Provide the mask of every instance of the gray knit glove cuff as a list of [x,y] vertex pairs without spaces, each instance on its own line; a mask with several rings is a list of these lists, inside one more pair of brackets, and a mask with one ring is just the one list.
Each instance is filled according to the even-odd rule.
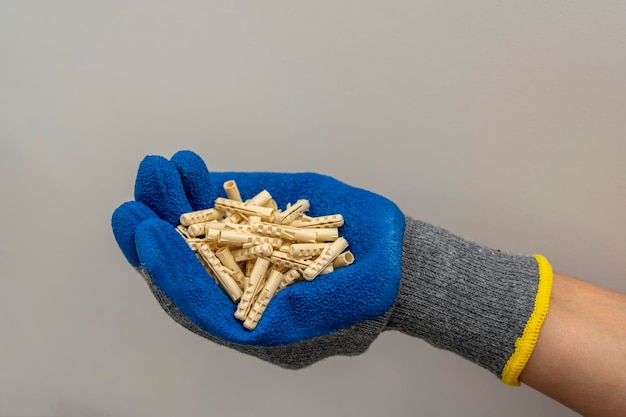
[[407,217],[403,245],[403,277],[387,328],[423,339],[434,346],[454,352],[494,373],[508,385],[519,385],[518,378],[532,352],[548,308],[553,275],[549,263],[541,256],[524,256],[507,253],[482,246],[457,236],[441,228]]

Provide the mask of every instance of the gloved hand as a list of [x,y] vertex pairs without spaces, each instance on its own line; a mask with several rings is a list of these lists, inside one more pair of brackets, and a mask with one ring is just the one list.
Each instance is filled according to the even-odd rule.
[[[355,355],[364,351],[385,327],[398,290],[400,280],[404,216],[391,201],[373,193],[350,186],[327,176],[311,173],[273,173],[209,172],[199,156],[189,151],[179,151],[169,161],[160,156],[148,156],[140,163],[135,186],[135,201],[125,203],[115,210],[112,221],[114,235],[127,260],[144,276],[155,296],[167,313],[184,327],[213,341],[288,368],[301,368],[330,355]],[[211,278],[175,229],[182,213],[212,207],[217,196],[225,197],[223,182],[235,179],[244,201],[266,188],[281,208],[300,199],[309,199],[311,207],[307,214],[314,216],[342,213],[344,221],[339,234],[346,238],[355,257],[355,263],[332,273],[288,286],[273,297],[258,325],[253,331],[246,330],[234,316],[236,306]]]
[[[438,227],[407,217],[388,199],[319,174],[243,173],[209,173],[200,157],[189,151],[180,151],[169,161],[161,157],[146,157],[140,165],[135,186],[135,201],[124,203],[113,213],[112,224],[115,237],[126,258],[145,278],[159,303],[172,318],[190,330],[213,341],[288,368],[301,368],[331,355],[356,355],[364,352],[382,331],[391,329],[422,338],[436,347],[452,351],[484,367],[511,385],[519,385],[518,378],[532,352],[549,305],[552,277],[551,267],[544,257],[509,254],[473,243]],[[247,331],[233,315],[236,307],[209,276],[174,228],[181,213],[213,206],[214,197],[225,195],[221,184],[230,179],[236,180],[244,200],[267,188],[280,207],[301,198],[310,199],[312,216],[341,213],[346,221],[341,231],[356,259],[353,265],[282,290],[273,298],[255,330]]]

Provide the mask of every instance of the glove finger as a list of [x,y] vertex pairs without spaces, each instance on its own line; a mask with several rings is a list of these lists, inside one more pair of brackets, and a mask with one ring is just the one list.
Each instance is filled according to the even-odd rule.
[[210,181],[210,175],[206,165],[202,158],[195,153],[189,150],[180,150],[169,161],[175,166],[179,173],[188,200],[193,210],[200,210],[212,207],[216,196],[215,190]]
[[144,221],[153,218],[157,218],[157,215],[149,208],[143,204],[135,201],[130,201],[122,204],[113,212],[111,222],[113,232],[117,243],[129,263],[135,267],[140,267],[140,262],[135,243],[135,233],[138,225]]
[[181,214],[193,210],[187,198],[179,172],[171,162],[160,156],[146,156],[139,165],[135,186],[135,199],[144,204],[155,212],[158,217],[166,221],[172,225],[177,225]]
[[[170,225],[159,219],[150,219],[140,224],[135,235],[135,240],[140,260],[142,265],[150,275],[154,284],[173,302],[182,313],[204,330],[217,337],[224,338],[234,330],[228,328],[237,324],[234,315],[236,306],[212,279],[179,234]],[[240,325],[239,333],[244,333],[244,328]]]

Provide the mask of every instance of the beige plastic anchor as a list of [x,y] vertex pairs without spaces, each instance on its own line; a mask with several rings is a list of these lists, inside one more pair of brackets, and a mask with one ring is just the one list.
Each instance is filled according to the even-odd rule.
[[242,297],[242,291],[237,283],[217,257],[214,252],[210,249],[208,245],[202,245],[199,250],[200,254],[204,259],[225,291],[232,300],[236,302]]
[[262,290],[259,294],[253,306],[250,310],[243,324],[243,326],[250,330],[254,329],[257,325],[269,302],[276,292],[281,282],[284,278],[284,275],[277,270],[272,270]]
[[195,223],[188,226],[187,229],[188,234],[192,237],[196,237],[212,233],[208,230],[222,230],[226,228],[226,226],[224,223],[214,220],[209,222]]
[[288,240],[300,242],[315,242],[317,239],[317,235],[315,231],[301,229],[264,222],[257,222],[251,226],[254,233],[281,238],[285,240]]
[[238,285],[242,290],[244,289],[243,282],[245,277],[243,272],[236,261],[230,250],[228,246],[222,246],[214,252],[215,254],[225,267],[229,268],[232,272],[231,273],[232,278],[236,281]]
[[312,280],[316,276],[323,270],[330,265],[339,254],[348,247],[348,243],[345,238],[339,237],[325,250],[316,259],[309,267],[302,272],[303,277],[308,280]]
[[233,180],[229,180],[229,181],[224,182],[223,187],[229,199],[237,201],[242,201],[238,187],[235,181]]
[[211,249],[216,249],[217,239],[219,232],[216,232],[215,236],[211,235],[204,238],[190,238],[185,241],[193,251],[197,251],[200,247],[200,246],[204,244],[208,244]]
[[263,190],[260,192],[252,198],[246,201],[245,203],[248,204],[256,205],[260,206],[264,206],[269,203],[272,198],[271,194],[266,190]]
[[[244,274],[247,278],[248,277],[251,275],[253,267],[255,262],[253,261],[249,261],[245,262],[245,269]],[[245,286],[244,287],[245,289]]]
[[230,223],[226,221],[222,222],[224,223],[220,223],[224,226],[222,230],[231,230],[236,231],[242,233],[246,233],[250,234],[254,232],[253,231],[251,225],[246,223]]
[[290,285],[298,281],[302,278],[301,272],[297,269],[289,269],[285,274],[284,272],[284,277],[279,286],[278,290],[281,290],[289,285]]
[[227,217],[221,221],[225,223],[235,224],[240,223],[246,221],[245,217],[238,213],[229,213]]
[[262,243],[262,244],[240,249],[236,249],[232,251],[232,255],[236,262],[246,261],[257,258],[258,256],[270,257],[274,249],[269,243]]
[[270,262],[278,265],[303,271],[310,267],[313,262],[312,260],[306,260],[302,258],[295,258],[288,254],[283,252],[278,251],[274,251],[270,258]]
[[293,205],[288,206],[286,210],[280,213],[278,224],[287,225],[299,217],[304,213],[309,210],[310,204],[308,200],[304,199],[301,199],[296,201]]
[[277,202],[273,199],[271,199],[268,203],[263,206],[266,207],[271,208],[274,210],[274,214],[277,210],[278,212],[278,207]]
[[290,243],[285,243],[279,248],[278,249],[279,251],[287,253],[290,253],[290,248],[292,244]]
[[283,242],[281,239],[264,236],[254,235],[256,234],[240,233],[235,231],[225,230],[221,230],[219,234],[218,242],[224,244],[236,246],[241,246],[247,243],[257,245],[265,243],[269,243],[273,247],[279,248],[278,247],[282,246]]
[[244,216],[258,216],[262,219],[270,220],[274,213],[274,209],[270,207],[265,207],[257,205],[244,203],[239,201],[218,197],[215,201],[215,207],[219,210],[230,212],[234,212]]
[[344,218],[340,213],[335,215],[330,215],[326,216],[314,217],[303,216],[299,219],[292,221],[290,225],[294,227],[307,228],[312,228],[339,227],[343,226],[344,222]]
[[195,223],[197,224],[192,224],[188,227],[187,228],[188,237],[198,237],[204,235],[206,232],[206,223]]
[[194,237],[190,237],[186,240],[189,242],[199,241],[210,242],[219,242],[220,230],[208,228],[206,228],[204,232],[200,235]]
[[260,257],[254,263],[254,265],[240,301],[239,301],[237,309],[234,315],[238,319],[244,321],[251,306],[252,299],[255,293],[257,292],[259,284],[266,272],[270,264],[268,259]]
[[[254,205],[263,206],[269,203],[272,198],[271,194],[267,190],[263,190],[256,195],[252,198],[244,202],[244,204],[249,204]],[[242,221],[246,221],[252,223],[249,219],[250,216],[245,216],[240,213],[236,212],[234,213],[230,213],[223,222],[236,223],[241,223]]]
[[181,215],[179,220],[182,226],[187,226],[196,223],[206,222],[219,219],[224,216],[224,212],[219,210],[215,208],[211,208],[202,210],[185,213]]
[[332,241],[336,240],[339,236],[338,232],[338,228],[333,228],[330,227],[326,228],[315,228],[299,229],[304,230],[311,231],[316,233],[316,240],[319,242],[325,242]]
[[304,257],[315,256],[321,254],[324,249],[331,245],[329,243],[294,243],[289,246],[289,253],[294,257]]
[[355,260],[354,256],[351,251],[347,251],[342,253],[334,260],[332,264],[335,270],[352,264]]

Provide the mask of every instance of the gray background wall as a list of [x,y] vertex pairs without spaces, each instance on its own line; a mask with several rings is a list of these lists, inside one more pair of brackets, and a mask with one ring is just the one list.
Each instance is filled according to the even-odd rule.
[[285,371],[209,343],[178,326],[161,311],[139,276],[126,264],[113,239],[109,223],[112,210],[131,197],[136,166],[145,154],[170,155],[180,148],[195,149],[213,170],[319,171],[390,197],[408,214],[446,227],[459,234],[508,251],[546,254],[558,271],[626,292],[626,219],[626,3],[619,1],[371,1],[269,2],[219,1],[156,2],[4,1],[0,2],[0,367],[0,414],[4,416],[239,416],[243,415],[360,416],[573,416],[572,412],[525,387],[511,390],[482,369],[415,339],[391,332],[379,338],[367,353],[357,358],[332,358],[300,372]]

